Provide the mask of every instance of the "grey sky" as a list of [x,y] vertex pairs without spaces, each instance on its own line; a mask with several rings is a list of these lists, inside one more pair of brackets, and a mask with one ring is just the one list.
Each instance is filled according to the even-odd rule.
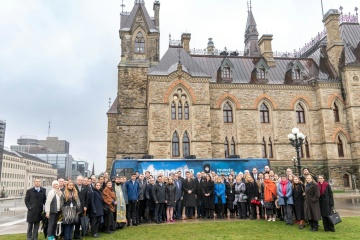
[[[30,1],[18,0],[0,0],[0,119],[7,120],[6,147],[16,143],[16,139],[22,135],[33,135],[44,139],[47,134],[47,123],[50,119],[52,123],[51,136],[57,136],[70,142],[70,151],[75,158],[95,162],[97,173],[105,168],[107,119],[106,114],[109,96],[114,99],[117,89],[117,65],[120,54],[120,41],[118,35],[120,6],[121,0],[34,0]],[[213,37],[216,47],[243,50],[243,37],[247,14],[246,0],[160,0],[161,6],[160,13],[161,55],[166,51],[170,32],[173,39],[179,39],[182,32],[192,33],[191,48],[205,48],[209,37]],[[258,27],[259,34],[270,33],[274,35],[273,51],[291,51],[300,47],[323,29],[320,0],[252,0],[253,11]],[[324,0],[324,9],[344,7],[344,12],[353,12],[359,1],[351,0]],[[134,0],[124,0],[127,12],[131,10]],[[152,0],[146,0],[146,7],[152,17]]]

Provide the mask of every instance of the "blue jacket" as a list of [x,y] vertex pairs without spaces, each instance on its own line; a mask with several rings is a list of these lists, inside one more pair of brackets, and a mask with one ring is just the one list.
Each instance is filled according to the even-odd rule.
[[137,201],[139,196],[139,183],[136,181],[132,182],[132,180],[130,180],[126,182],[126,186],[128,198],[129,201]]
[[223,204],[227,203],[226,202],[225,185],[224,183],[216,183],[214,187],[214,196],[215,198],[214,203],[217,204],[218,204],[218,199],[221,198],[222,205]]
[[[293,204],[292,187],[292,185],[290,181],[288,181],[288,183],[286,187],[286,196],[283,195],[282,191],[282,187],[280,183],[279,182],[277,186],[278,204],[281,205],[292,204]],[[286,204],[285,203],[285,197],[287,200]]]

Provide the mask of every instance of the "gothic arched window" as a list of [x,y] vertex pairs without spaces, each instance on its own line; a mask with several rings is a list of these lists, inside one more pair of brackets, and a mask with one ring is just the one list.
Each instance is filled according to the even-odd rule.
[[182,120],[183,115],[182,112],[182,105],[181,101],[179,101],[178,106],[178,120]]
[[230,151],[230,155],[236,155],[236,145],[234,139],[234,137],[232,137],[231,146]]
[[189,120],[189,106],[188,102],[185,102],[184,109],[184,118],[185,120]]
[[269,137],[269,141],[268,145],[269,149],[269,158],[273,158],[273,146],[272,142],[271,137]]
[[225,158],[228,158],[229,156],[229,143],[227,137],[225,139],[224,146]]
[[310,158],[310,149],[307,137],[305,139],[305,144],[304,142],[305,146],[305,150],[306,158]]
[[223,115],[224,123],[232,123],[233,121],[233,114],[231,104],[230,106],[229,102],[226,102],[223,107]]
[[172,120],[176,120],[176,106],[175,102],[172,102],[171,107],[171,118]]
[[260,107],[260,122],[263,123],[268,123],[270,122],[269,113],[269,109],[265,103],[262,103]]
[[186,157],[190,155],[190,142],[187,132],[185,131],[183,138],[183,156]]
[[338,156],[340,157],[344,157],[344,148],[343,143],[339,135],[338,137],[337,145],[338,151]]
[[296,113],[297,119],[297,123],[305,123],[305,111],[301,104],[299,102],[296,107]]
[[263,136],[262,147],[262,156],[263,158],[267,158],[267,150],[266,141],[264,137]]
[[177,132],[176,131],[173,133],[172,140],[172,156],[174,157],[178,157],[180,156],[179,145],[179,137]]
[[135,44],[134,49],[135,47],[135,53],[144,53],[145,51],[145,40],[142,33],[140,32],[138,32],[135,39]]
[[335,122],[340,122],[339,109],[336,103],[334,103],[333,111],[334,117]]

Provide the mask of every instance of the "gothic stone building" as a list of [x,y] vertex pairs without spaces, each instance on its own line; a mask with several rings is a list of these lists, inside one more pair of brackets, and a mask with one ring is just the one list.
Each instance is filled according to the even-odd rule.
[[271,48],[272,35],[263,35],[259,38],[253,12],[249,9],[245,32],[245,50],[243,54],[223,51],[219,54],[210,38],[206,50],[195,53],[190,49],[191,34],[183,33],[179,42],[171,41],[168,49],[163,57],[159,59],[159,17],[160,3],[156,0],[153,5],[154,17],[149,16],[143,1],[137,0],[131,12],[121,14],[120,38],[121,42],[121,60],[118,66],[118,86],[117,97],[108,112],[107,169],[110,170],[113,160],[128,157],[141,158],[145,155],[151,155],[155,158],[175,159],[194,154],[198,158],[222,158],[232,155],[238,155],[242,158],[259,157],[269,158],[273,168],[280,171],[293,166],[292,158],[296,155],[294,148],[289,144],[288,135],[293,127],[297,127],[307,136],[302,149],[302,165],[310,168],[311,172],[324,174],[330,178],[334,186],[352,188],[352,176],[359,178],[360,148],[360,28],[356,16],[344,16],[337,10],[329,10],[323,19],[325,30],[300,52],[277,57]]

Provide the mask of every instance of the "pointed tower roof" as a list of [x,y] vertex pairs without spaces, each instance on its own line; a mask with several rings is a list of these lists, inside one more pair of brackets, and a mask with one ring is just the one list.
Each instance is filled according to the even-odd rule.
[[258,38],[259,32],[258,34],[256,22],[252,12],[251,1],[250,2],[250,6],[248,3],[248,16],[245,31],[245,39],[244,43],[245,43],[244,55],[246,56],[250,56],[255,57],[260,56],[260,51],[258,45]]
[[136,19],[137,14],[139,10],[141,11],[144,18],[144,20],[148,28],[149,32],[158,32],[158,29],[156,28],[154,20],[150,17],[146,8],[143,0],[136,0],[133,8],[131,12],[129,13],[121,13],[120,31],[130,31]]
[[258,34],[256,22],[252,12],[251,6],[248,11],[248,16],[246,25],[245,34],[245,39],[247,39],[252,36],[258,36]]

